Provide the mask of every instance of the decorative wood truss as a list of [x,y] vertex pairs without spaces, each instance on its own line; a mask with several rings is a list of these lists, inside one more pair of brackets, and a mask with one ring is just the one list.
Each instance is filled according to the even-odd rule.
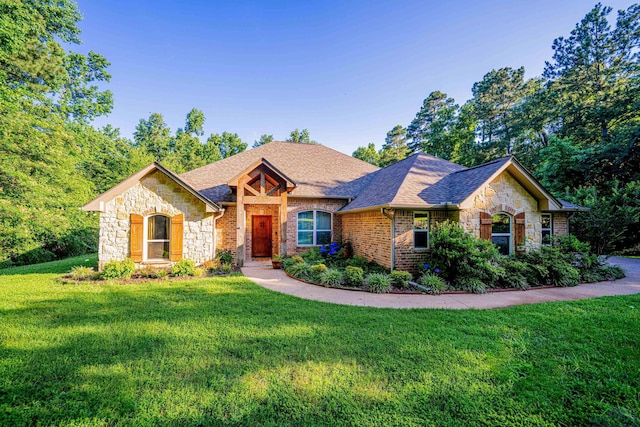
[[280,254],[286,255],[287,215],[287,194],[295,188],[295,183],[287,177],[265,159],[261,159],[230,180],[227,184],[236,193],[237,205],[237,243],[236,254],[239,267],[243,265],[245,253],[246,225],[245,204],[279,205],[280,214]]

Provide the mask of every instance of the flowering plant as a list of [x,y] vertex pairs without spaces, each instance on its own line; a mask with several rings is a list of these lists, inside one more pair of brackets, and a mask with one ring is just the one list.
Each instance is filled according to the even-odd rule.
[[337,255],[341,248],[339,244],[334,242],[328,245],[324,245],[320,247],[320,251],[322,255],[326,257],[329,256],[333,256]]
[[427,263],[426,263],[420,267],[420,270],[424,273],[426,273],[439,274],[441,271],[438,267],[432,266]]

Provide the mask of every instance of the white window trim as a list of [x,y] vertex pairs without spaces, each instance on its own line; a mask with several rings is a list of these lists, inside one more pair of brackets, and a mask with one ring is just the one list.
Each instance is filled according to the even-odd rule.
[[514,228],[513,230],[514,222],[514,216],[506,212],[500,211],[491,216],[502,214],[508,216],[510,220],[509,225],[510,233],[493,233],[493,220],[492,223],[492,231],[491,235],[492,241],[494,236],[499,237],[509,237],[509,254],[514,254]]
[[169,230],[169,239],[148,239],[148,222],[149,218],[156,216],[163,216],[169,218],[169,225],[171,228],[171,217],[167,215],[155,213],[144,217],[143,224],[143,261],[169,261],[169,258],[148,258],[148,243],[161,242],[169,242],[169,245],[171,245],[170,240],[171,235]]
[[[412,220],[413,236],[413,250],[428,250],[430,247],[430,222],[431,216],[429,211],[414,211]],[[421,229],[415,229],[415,214],[427,214],[427,230]],[[427,247],[417,247],[416,245],[415,232],[422,233],[427,233]]]
[[547,228],[541,227],[541,244],[545,246],[551,246],[551,243],[544,243],[542,232],[547,231],[549,231],[551,241],[553,241],[553,214],[551,213],[545,213],[541,214],[541,224],[542,222],[542,217],[545,216],[549,216],[549,227]]
[[[306,210],[297,212],[296,217],[296,245],[299,247],[307,247],[322,246],[317,243],[317,231],[330,231],[330,241],[333,241],[333,213],[328,211],[311,209]],[[298,230],[299,222],[299,214],[303,213],[306,212],[313,212],[313,229],[309,230]],[[316,213],[319,212],[326,213],[330,215],[330,229],[316,229]],[[311,232],[313,237],[313,244],[299,244],[299,232]]]

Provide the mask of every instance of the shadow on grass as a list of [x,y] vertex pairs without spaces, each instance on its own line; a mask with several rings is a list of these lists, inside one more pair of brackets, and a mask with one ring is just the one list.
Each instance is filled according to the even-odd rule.
[[36,274],[62,274],[67,273],[75,266],[84,266],[97,268],[97,254],[87,254],[82,256],[73,257],[62,260],[48,262],[44,263],[4,268],[0,269],[0,276]]
[[637,379],[627,375],[640,369],[636,354],[639,338],[631,329],[640,320],[627,301],[640,301],[639,297],[521,307],[492,311],[395,310],[339,306],[298,299],[259,288],[241,277],[120,285],[35,286],[33,297],[0,302],[0,366],[0,425],[66,424],[197,425],[460,425],[582,424],[615,405],[637,414]]

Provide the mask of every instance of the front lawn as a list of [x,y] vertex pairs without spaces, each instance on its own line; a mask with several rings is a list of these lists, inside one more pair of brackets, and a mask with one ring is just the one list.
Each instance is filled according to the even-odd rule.
[[288,425],[517,426],[637,425],[640,417],[640,295],[522,306],[488,311],[402,310],[350,307],[303,300],[259,288],[241,276],[125,284],[97,282],[72,285],[59,283],[60,273],[88,258],[80,257],[67,261],[0,271],[0,425]]

